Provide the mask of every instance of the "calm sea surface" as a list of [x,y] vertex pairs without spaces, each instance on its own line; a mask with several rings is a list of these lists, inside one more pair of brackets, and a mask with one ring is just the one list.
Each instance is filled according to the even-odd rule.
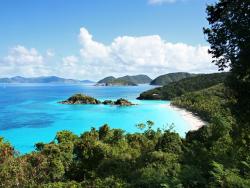
[[[106,123],[113,128],[120,128],[130,132],[139,132],[135,125],[150,120],[155,121],[155,128],[163,128],[173,123],[175,127],[174,130],[183,136],[190,128],[179,113],[170,109],[166,105],[170,101],[140,101],[135,98],[142,92],[153,87],[148,85],[143,85],[132,87],[98,87],[89,85],[43,84],[0,84],[0,135],[10,142],[19,152],[24,153],[34,150],[34,144],[38,142],[49,142],[53,140],[57,131],[64,130],[69,130],[79,135],[83,132],[93,127],[97,128]],[[126,98],[139,105],[124,107],[100,105],[68,105],[58,104],[57,102],[65,99],[76,93],[84,93],[101,100],[110,99]]]

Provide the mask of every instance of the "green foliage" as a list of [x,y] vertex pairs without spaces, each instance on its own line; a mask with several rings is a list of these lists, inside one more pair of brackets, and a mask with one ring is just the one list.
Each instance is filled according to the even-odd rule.
[[197,76],[194,74],[192,74],[184,72],[178,72],[174,73],[171,73],[163,75],[162,75],[158,77],[151,81],[153,82],[149,83],[152,85],[166,85],[172,82],[176,82],[182,79],[194,76]]
[[129,77],[120,78],[116,78],[112,76],[109,77],[107,77],[99,81],[98,80],[98,84],[113,85],[127,85],[136,86],[137,84],[131,80],[135,80]]
[[[250,63],[249,65],[250,57],[250,12],[250,1],[244,0],[239,0],[231,1],[221,0],[213,5],[207,7],[208,20],[210,25],[209,28],[204,29],[204,33],[207,35],[210,46],[210,52],[214,58],[213,62],[222,70],[227,67],[230,67],[230,75],[225,85],[231,90],[232,95],[235,99],[235,103],[231,106],[231,110],[236,122],[232,123],[232,130],[230,134],[233,142],[235,157],[232,163],[235,169],[242,169],[242,165],[245,166],[249,166],[250,162],[249,158],[250,144],[250,87]],[[238,182],[242,182],[235,171],[233,172],[227,172],[228,167],[224,165],[225,173],[229,175],[233,179]],[[239,176],[249,180],[249,169],[243,167],[244,170],[240,170]],[[244,183],[235,184],[233,181],[231,187],[243,187]]]
[[128,76],[124,76],[122,77],[116,78],[112,76],[107,77],[99,81],[98,80],[98,84],[114,85],[118,84],[123,85],[131,85],[142,84],[149,83],[153,80],[146,75],[138,75],[130,76],[126,75]]
[[178,134],[173,132],[168,131],[164,131],[166,132],[158,139],[158,141],[156,145],[156,150],[158,150],[170,153],[179,154],[182,152],[182,142]]
[[96,99],[92,97],[84,95],[85,94],[78,93],[80,94],[76,94],[72,96],[65,101],[63,101],[63,103],[76,104],[76,103],[79,104],[101,104],[99,103],[101,102]]
[[206,121],[208,121],[217,116],[221,116],[227,119],[227,121],[231,122],[232,124],[232,117],[229,106],[234,102],[234,99],[229,96],[226,89],[223,84],[219,84],[209,88],[194,92],[187,93],[179,97],[172,99],[174,100],[170,103],[172,104],[179,107],[184,108],[195,113],[199,116]]
[[[250,42],[250,1],[242,0],[229,1],[225,0],[219,0],[219,2],[207,7],[208,18],[211,28],[204,30],[211,45],[210,53],[216,58],[214,62],[222,69],[229,65],[231,69],[231,73],[201,75],[183,79],[141,94],[140,99],[173,99],[172,104],[188,109],[207,121],[206,125],[195,131],[188,132],[185,138],[180,138],[178,134],[169,129],[163,131],[153,129],[154,122],[150,121],[136,125],[144,132],[138,133],[127,133],[119,129],[111,129],[107,124],[97,130],[93,128],[79,136],[67,131],[58,132],[53,142],[47,144],[43,143],[36,143],[36,151],[19,157],[11,145],[0,138],[0,187],[94,187],[98,188],[109,187],[153,187],[198,187],[230,187],[243,188],[250,187],[250,97],[249,46]],[[72,101],[83,100],[93,100],[84,95],[77,95],[72,97]],[[228,80],[222,85],[228,75]]]
[[56,139],[58,143],[62,143],[73,142],[77,139],[77,136],[71,132],[66,130],[58,132],[55,139]]
[[10,143],[9,143],[5,141],[4,140],[1,136],[0,139],[0,164],[4,162],[5,159],[9,159],[7,158],[10,157],[14,155],[14,150],[11,146]]
[[[170,186],[182,184],[178,179],[180,168],[180,156],[182,145],[181,139],[177,133],[171,133],[168,129],[165,133],[159,130],[156,131],[152,129],[154,122],[148,120],[145,125],[147,128],[141,133],[125,134],[123,130],[117,129],[110,129],[109,125],[104,125],[97,130],[93,128],[89,131],[84,133],[79,137],[68,131],[62,131],[58,132],[53,142],[46,144],[41,143],[37,144],[37,151],[23,156],[9,156],[4,162],[0,164],[0,178],[2,187],[21,186],[21,187],[30,186],[41,185],[41,187],[79,187],[83,186],[104,187],[141,187],[149,185],[156,187],[163,185]],[[1,140],[0,148],[11,146]]]
[[142,84],[149,83],[153,80],[151,78],[146,75],[142,75],[128,76],[129,75],[118,78],[120,79],[132,82],[136,84]]
[[153,99],[170,100],[174,98],[190,92],[196,91],[210,87],[220,83],[224,82],[228,74],[229,73],[215,73],[211,74],[204,74],[198,75],[194,77],[185,78],[176,82],[173,82],[166,85],[162,87],[157,88],[141,93],[138,99],[148,99],[152,100]]
[[223,165],[220,164],[213,161],[211,165],[212,166],[212,170],[210,172],[211,176],[212,174],[210,185],[212,187],[230,187],[241,188],[245,188],[250,187],[250,179],[245,179],[239,176],[239,171],[236,169],[224,169]]
[[106,85],[123,85],[136,86],[137,84],[131,81],[122,79],[120,78],[118,78],[110,82],[106,83]]

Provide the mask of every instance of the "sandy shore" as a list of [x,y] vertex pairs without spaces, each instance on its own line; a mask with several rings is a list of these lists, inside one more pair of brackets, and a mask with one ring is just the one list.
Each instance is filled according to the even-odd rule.
[[170,108],[176,111],[181,114],[185,121],[187,121],[187,122],[190,126],[190,130],[196,130],[202,126],[206,124],[206,122],[202,121],[199,117],[195,115],[191,112],[181,108],[179,108],[170,104],[166,104],[166,107]]

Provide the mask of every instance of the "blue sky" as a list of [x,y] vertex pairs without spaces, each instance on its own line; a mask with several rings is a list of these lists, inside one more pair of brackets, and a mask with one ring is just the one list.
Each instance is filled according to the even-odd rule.
[[[91,67],[91,65],[98,70],[96,58],[90,60],[80,52],[90,48],[79,38],[81,28],[85,28],[94,41],[108,48],[112,48],[108,53],[115,53],[111,45],[119,37],[130,36],[129,41],[146,36],[159,36],[161,41],[173,44],[181,43],[191,47],[204,46],[208,46],[202,32],[202,27],[207,26],[205,8],[207,3],[209,4],[215,0],[70,0],[0,0],[0,60],[5,67],[10,62],[13,69],[5,68],[5,72],[0,72],[3,76],[13,76],[15,72],[22,75],[33,76],[44,74],[53,74],[61,76],[66,76],[61,73],[49,69],[48,64],[54,64],[54,66],[63,66],[63,59],[71,57],[75,57],[75,63]],[[20,66],[29,66],[24,62],[14,66],[14,64],[22,61],[16,58],[13,64],[13,56],[20,59],[20,52],[30,53],[42,57],[42,63],[46,64],[46,70],[25,72]],[[136,64],[138,59],[143,59],[143,57],[136,57],[127,61],[118,54],[123,64],[129,65]],[[165,66],[163,71],[156,70],[150,74],[153,76],[166,72],[175,71],[174,67]],[[105,76],[108,74],[120,75],[122,71],[116,70],[105,71],[98,73],[97,77]],[[133,70],[128,70],[125,74],[140,73],[146,70],[142,69],[137,71]],[[45,57],[49,50],[52,54],[53,58],[49,58]],[[81,78],[90,77],[88,74],[81,73]],[[157,49],[148,52],[153,56],[159,54],[153,54]],[[156,38],[150,39],[150,45]],[[43,68],[39,66],[35,65],[36,69]],[[36,53],[31,53],[33,47]],[[141,60],[147,64],[147,60]],[[29,62],[35,64],[35,60]],[[165,62],[171,65],[171,61]],[[71,77],[76,74],[70,73]],[[103,61],[102,66],[107,62]],[[145,47],[145,44],[139,46]],[[130,56],[130,53],[125,54]]]

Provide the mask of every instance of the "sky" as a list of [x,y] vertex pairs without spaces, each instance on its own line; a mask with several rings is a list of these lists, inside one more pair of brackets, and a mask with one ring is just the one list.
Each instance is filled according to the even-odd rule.
[[209,46],[201,29],[208,26],[205,9],[207,4],[215,3],[215,0],[0,0],[0,77],[24,76],[30,77],[56,75],[62,77],[68,78],[97,80],[110,75],[117,76],[140,74],[147,74],[153,78],[159,75],[171,72],[181,72],[205,73],[218,71],[216,66],[211,63],[211,57],[207,52]]

